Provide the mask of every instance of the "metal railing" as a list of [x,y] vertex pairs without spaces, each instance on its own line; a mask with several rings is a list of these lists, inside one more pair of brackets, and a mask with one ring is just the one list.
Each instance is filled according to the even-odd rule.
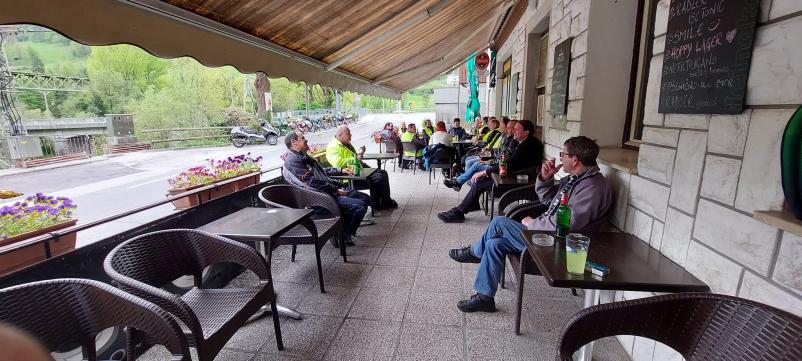
[[230,130],[234,127],[230,126],[221,126],[217,127],[172,128],[139,130],[137,133],[141,141],[149,142],[153,145],[161,145],[161,148],[166,148],[186,146],[193,146],[214,145],[212,144],[206,144],[208,140],[223,139],[227,140],[230,136]]

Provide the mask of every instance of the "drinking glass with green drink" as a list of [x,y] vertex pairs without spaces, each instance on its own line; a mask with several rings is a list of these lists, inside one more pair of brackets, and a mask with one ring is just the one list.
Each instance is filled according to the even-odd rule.
[[571,233],[566,236],[566,257],[567,271],[572,274],[582,275],[585,271],[585,266],[590,240],[588,237],[577,233]]

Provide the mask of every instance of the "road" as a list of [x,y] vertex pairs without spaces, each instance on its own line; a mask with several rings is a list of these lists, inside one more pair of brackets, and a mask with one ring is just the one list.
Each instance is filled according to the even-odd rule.
[[[50,195],[71,197],[78,206],[74,213],[80,223],[86,223],[164,199],[169,187],[167,179],[190,167],[205,164],[208,159],[219,159],[250,152],[252,156],[263,156],[262,168],[267,168],[282,164],[280,156],[286,152],[282,137],[277,145],[249,145],[239,149],[232,146],[141,152],[106,157],[98,161],[65,167],[0,176],[0,189],[10,189],[27,195],[42,192]],[[378,150],[378,146],[371,139],[372,132],[380,130],[385,122],[392,121],[397,123],[401,121],[420,123],[426,117],[434,117],[433,112],[412,114],[370,114],[358,123],[351,126],[353,144],[357,147],[365,145],[370,153]],[[173,212],[173,207],[168,204],[100,226],[79,234],[78,246],[84,245]],[[334,129],[306,134],[310,144],[326,144],[333,138]],[[13,203],[16,199],[10,199],[6,204]]]

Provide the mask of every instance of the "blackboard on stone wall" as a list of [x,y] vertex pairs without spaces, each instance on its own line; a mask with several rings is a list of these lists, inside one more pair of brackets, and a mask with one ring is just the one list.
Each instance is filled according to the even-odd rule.
[[570,72],[571,56],[571,46],[572,38],[567,39],[555,47],[554,54],[551,94],[550,111],[553,115],[565,115],[567,110],[568,96],[568,80]]
[[737,114],[742,113],[751,59],[754,34],[760,0],[672,0],[669,9],[659,102],[659,113],[710,114]]

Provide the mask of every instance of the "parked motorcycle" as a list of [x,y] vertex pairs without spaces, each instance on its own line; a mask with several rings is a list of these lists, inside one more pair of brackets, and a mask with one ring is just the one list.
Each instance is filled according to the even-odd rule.
[[269,124],[265,122],[261,122],[261,133],[253,130],[249,127],[233,127],[231,131],[231,141],[234,146],[239,148],[247,144],[251,144],[267,142],[270,145],[277,145],[279,133]]

